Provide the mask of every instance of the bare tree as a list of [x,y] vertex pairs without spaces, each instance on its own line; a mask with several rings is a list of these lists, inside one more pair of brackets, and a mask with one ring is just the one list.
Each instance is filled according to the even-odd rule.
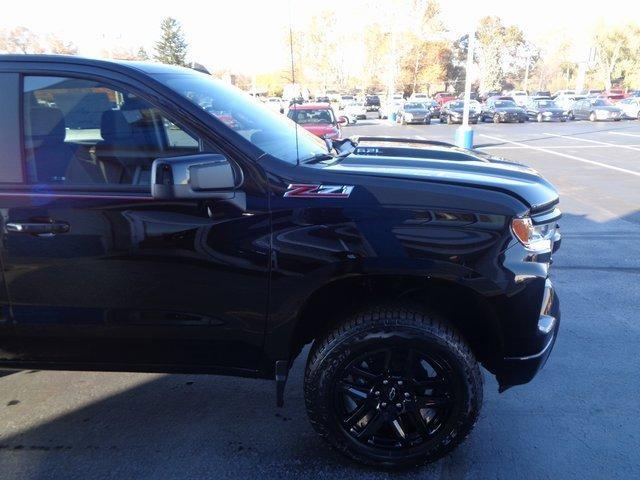
[[78,49],[73,42],[66,41],[53,34],[47,35],[47,46],[46,50],[50,53],[57,54],[75,55],[78,53]]
[[45,50],[37,36],[32,31],[25,27],[19,26],[3,33],[0,37],[0,50],[1,50],[7,53],[43,53]]
[[632,54],[629,47],[630,39],[626,27],[609,27],[601,23],[597,28],[594,37],[594,43],[596,50],[596,68],[599,73],[600,79],[607,90],[611,89],[614,76],[617,78],[622,76],[619,68],[622,61]]

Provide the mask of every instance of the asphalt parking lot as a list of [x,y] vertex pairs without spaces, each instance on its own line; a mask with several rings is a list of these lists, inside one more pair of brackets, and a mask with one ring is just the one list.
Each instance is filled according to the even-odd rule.
[[[356,467],[327,448],[316,436],[307,421],[302,394],[303,357],[298,359],[287,387],[285,408],[275,409],[274,385],[268,381],[177,375],[27,371],[0,373],[0,479],[134,478],[139,479],[312,478],[373,478],[506,479],[640,479],[640,323],[640,121],[611,123],[572,122],[553,124],[483,124],[476,126],[475,147],[535,167],[561,190],[563,244],[553,267],[553,277],[562,300],[563,314],[560,336],[547,366],[532,383],[498,395],[496,382],[486,374],[484,409],[479,423],[467,442],[441,462],[421,470],[392,474]],[[405,136],[452,141],[456,125],[400,126],[372,119],[345,128],[344,134]]]

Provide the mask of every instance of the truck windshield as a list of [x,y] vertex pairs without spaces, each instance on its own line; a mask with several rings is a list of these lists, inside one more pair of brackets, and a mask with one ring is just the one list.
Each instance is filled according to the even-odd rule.
[[296,164],[306,159],[327,153],[325,142],[296,124],[285,116],[270,109],[235,87],[215,79],[209,75],[193,71],[183,73],[161,73],[154,75],[156,79],[192,102],[219,120],[226,126],[252,143],[261,150],[286,162]]

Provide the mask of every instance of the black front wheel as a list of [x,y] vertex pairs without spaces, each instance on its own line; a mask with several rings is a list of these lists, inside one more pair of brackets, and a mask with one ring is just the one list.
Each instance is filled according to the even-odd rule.
[[361,312],[315,342],[309,356],[305,378],[305,399],[310,421],[318,433],[337,450],[362,463],[378,466],[417,466],[432,462],[444,456],[466,438],[475,424],[482,404],[482,377],[476,361],[468,345],[454,329],[433,313],[399,307],[376,307]]

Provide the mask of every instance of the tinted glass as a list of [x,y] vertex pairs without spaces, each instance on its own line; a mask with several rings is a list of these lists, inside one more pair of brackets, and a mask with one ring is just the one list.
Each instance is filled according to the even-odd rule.
[[323,124],[334,123],[335,121],[332,111],[328,109],[301,109],[299,110],[289,110],[288,116],[297,123],[302,125],[309,124]]
[[317,154],[327,152],[324,141],[298,126],[285,116],[271,110],[263,104],[236,88],[205,74],[186,70],[184,74],[156,74],[156,78],[222,122],[229,128],[267,153],[288,162],[293,163],[312,157]]
[[29,183],[48,184],[149,185],[151,164],[156,158],[193,154],[200,151],[200,142],[166,117],[156,108],[136,95],[95,81],[72,78],[37,76],[26,76],[23,83],[24,121],[24,138],[27,166],[27,179]]
[[516,106],[514,102],[509,100],[499,100],[495,102],[495,106],[499,108],[512,107]]

